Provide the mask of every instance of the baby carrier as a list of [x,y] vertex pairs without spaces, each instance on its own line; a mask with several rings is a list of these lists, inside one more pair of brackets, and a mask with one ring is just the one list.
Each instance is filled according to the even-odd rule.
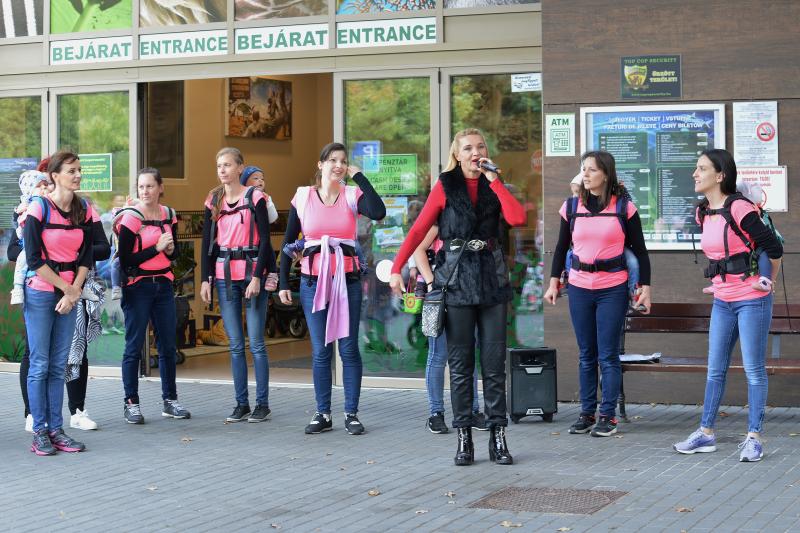
[[[170,231],[170,227],[175,216],[175,210],[169,207],[162,206],[162,220],[147,220],[142,212],[138,209],[134,207],[125,207],[119,210],[114,216],[112,224],[112,230],[115,242],[115,258],[117,258],[119,253],[119,246],[118,239],[121,228],[120,222],[124,215],[128,214],[133,216],[141,221],[141,225],[139,229],[136,233],[136,243],[134,247],[134,252],[142,251],[143,247],[140,231],[143,227],[148,226],[158,227],[162,234]],[[121,270],[124,278],[133,278],[143,276],[157,276],[171,272],[171,266],[156,270],[144,269],[139,266],[130,266]],[[127,284],[127,279],[124,279],[120,281],[123,286]]]
[[[42,230],[50,229],[71,230],[83,231],[86,237],[89,230],[91,220],[89,203],[86,199],[80,198],[81,203],[86,212],[89,219],[78,225],[66,224],[59,224],[50,222],[51,204],[51,200],[38,196],[32,198],[32,201],[40,202],[42,210]],[[77,273],[78,267],[78,259],[87,245],[88,238],[84,238],[83,243],[74,261],[62,262],[51,260],[43,239],[41,244],[42,256],[46,264],[56,273],[71,271]],[[36,275],[36,271],[28,270],[26,277],[32,277]]]
[[[615,212],[611,213],[607,212],[593,213],[588,211],[584,213],[577,212],[579,198],[574,196],[566,199],[566,214],[570,229],[570,236],[574,231],[576,217],[616,217],[620,224],[623,232],[627,237],[627,222],[628,198],[624,195],[617,196]],[[578,256],[573,253],[569,253],[570,257],[566,265],[567,272],[572,269],[581,271],[594,272],[616,272],[627,269],[624,253],[618,256],[611,258],[598,260],[593,263],[583,263]]]

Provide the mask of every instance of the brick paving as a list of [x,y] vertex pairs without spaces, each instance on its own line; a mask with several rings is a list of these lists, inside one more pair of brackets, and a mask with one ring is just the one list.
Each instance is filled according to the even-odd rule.
[[[718,425],[718,452],[682,457],[670,448],[698,425],[700,406],[629,405],[630,424],[621,424],[618,437],[601,439],[567,434],[567,428],[579,412],[576,404],[562,403],[552,425],[532,416],[509,428],[509,445],[517,464],[503,467],[488,462],[487,432],[475,432],[477,463],[470,467],[454,467],[455,434],[433,435],[424,428],[427,406],[424,390],[363,390],[360,416],[369,433],[352,437],[343,430],[342,389],[334,389],[334,431],[309,437],[302,432],[313,411],[313,391],[306,387],[272,387],[269,393],[273,419],[261,424],[223,424],[234,404],[232,385],[223,383],[179,383],[180,400],[193,412],[192,420],[173,420],[160,417],[160,383],[142,380],[140,392],[146,425],[133,427],[122,420],[122,388],[119,379],[90,379],[87,408],[101,429],[93,432],[70,432],[87,443],[88,452],[40,458],[29,452],[30,436],[25,432],[16,374],[0,374],[0,448],[6,452],[0,467],[3,493],[0,530],[119,531],[445,531],[799,531],[800,519],[800,408],[770,408],[765,419],[765,459],[759,463],[739,463],[737,446],[746,430],[746,408],[726,406]],[[592,515],[521,512],[468,508],[470,503],[506,486],[628,491],[627,495]]]

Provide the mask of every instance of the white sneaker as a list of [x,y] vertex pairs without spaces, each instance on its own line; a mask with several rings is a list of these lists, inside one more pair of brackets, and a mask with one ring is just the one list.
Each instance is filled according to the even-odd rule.
[[28,414],[26,418],[25,427],[25,431],[31,433],[33,433],[33,419],[31,414]]
[[82,411],[79,409],[77,409],[75,414],[71,416],[70,421],[70,427],[82,430],[96,430],[98,427],[97,423],[90,419],[86,410]]
[[19,286],[14,286],[11,292],[10,301],[10,305],[20,305],[24,303],[24,294],[23,287]]
[[122,290],[121,287],[115,286],[116,287],[112,287],[111,295],[111,299],[113,300],[117,300],[121,299],[122,294]]

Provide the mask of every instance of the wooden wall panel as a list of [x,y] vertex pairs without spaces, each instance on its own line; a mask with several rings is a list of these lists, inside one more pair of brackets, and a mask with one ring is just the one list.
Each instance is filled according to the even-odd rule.
[[[784,301],[784,287],[791,303],[800,303],[800,199],[800,7],[800,2],[785,0],[758,3],[747,0],[715,0],[704,2],[685,0],[662,0],[654,3],[637,0],[544,0],[542,7],[544,113],[575,113],[578,119],[581,106],[716,102],[726,104],[726,145],[732,150],[732,102],[746,100],[778,100],[779,113],[779,161],[788,166],[790,211],[772,216],[786,239],[785,281],[777,285],[776,302]],[[642,102],[620,100],[620,59],[621,55],[682,54],[683,98]],[[651,252],[654,301],[708,302],[701,290],[706,283],[700,270],[705,260],[701,253],[696,266],[692,252]],[[626,375],[626,392],[630,402],[702,403],[705,375],[638,373]],[[565,298],[545,311],[545,342],[559,350],[559,393],[562,400],[578,399],[577,347],[568,312],[568,302]],[[544,158],[544,224],[547,273],[559,226],[558,208],[569,193],[569,182],[579,168],[579,156]],[[628,352],[704,355],[707,351],[706,335],[631,335],[627,340]],[[769,405],[798,405],[800,398],[796,377],[773,377],[770,383]],[[731,375],[725,401],[742,405],[748,401],[744,375]],[[782,353],[789,357],[800,357],[800,343],[796,337],[784,337]]]

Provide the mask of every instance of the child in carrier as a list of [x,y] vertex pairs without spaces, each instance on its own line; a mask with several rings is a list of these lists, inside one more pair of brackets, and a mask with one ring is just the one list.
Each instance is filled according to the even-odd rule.
[[[27,209],[35,196],[46,196],[48,192],[53,191],[53,186],[45,173],[34,170],[28,170],[21,173],[19,178],[20,198],[20,203],[14,211],[12,217],[16,238],[22,243],[23,230],[22,226]],[[21,305],[24,301],[24,283],[28,269],[24,246],[16,261],[13,284],[10,301],[10,305]]]
[[[629,306],[633,309],[638,311],[645,310],[644,306],[632,307],[641,290],[638,286],[639,278],[639,262],[632,250],[628,247],[624,245],[624,255],[628,273],[628,283],[630,299]],[[560,296],[566,296],[566,287],[568,283],[569,273],[573,252],[571,247],[567,252],[566,256],[565,269],[562,273],[559,282],[561,286],[559,293]],[[570,188],[573,197],[578,197],[583,181],[583,172],[579,172],[570,182]],[[625,189],[625,194],[628,201],[632,201],[629,194]]]
[[[737,185],[737,191],[754,204],[758,210],[759,215],[766,227],[773,231],[780,242],[783,243],[783,238],[777,230],[768,214],[763,208],[763,191],[760,185],[756,183],[740,182]],[[771,278],[772,274],[772,264],[766,253],[762,249],[756,258],[758,266],[759,279],[755,281],[751,285],[753,289],[764,292],[771,292],[773,283]],[[712,284],[702,289],[704,294],[714,294],[714,288]]]
[[[119,257],[117,252],[118,248],[118,236],[116,231],[111,231],[111,237],[112,259],[110,271],[111,275],[112,295],[111,293],[112,300],[117,300],[121,298],[122,292],[122,269]],[[120,207],[113,207],[112,212],[113,219],[112,228],[116,226],[121,217],[121,210],[131,207],[135,208],[139,205],[137,200],[127,196],[124,206]]]

